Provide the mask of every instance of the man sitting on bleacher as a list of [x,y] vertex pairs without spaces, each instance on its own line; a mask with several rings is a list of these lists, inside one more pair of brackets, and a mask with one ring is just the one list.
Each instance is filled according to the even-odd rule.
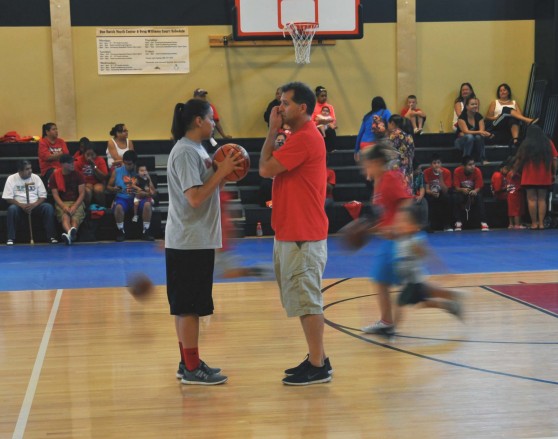
[[6,245],[12,245],[15,243],[17,224],[23,221],[27,222],[27,215],[32,215],[32,217],[40,217],[46,230],[48,241],[53,244],[59,243],[55,237],[55,232],[54,211],[52,205],[46,202],[47,196],[47,191],[41,179],[38,175],[32,173],[32,166],[30,162],[26,160],[18,161],[18,172],[9,176],[6,181],[2,196],[10,205],[7,211],[7,238]]
[[154,239],[149,232],[152,211],[151,194],[147,192],[141,192],[136,184],[137,180],[137,172],[136,168],[137,156],[135,151],[130,150],[125,152],[123,156],[123,166],[114,169],[107,185],[108,190],[116,194],[113,204],[113,210],[117,228],[117,234],[116,241],[120,242],[124,241],[126,236],[124,226],[125,214],[134,211],[134,199],[137,194],[141,200],[138,207],[138,213],[142,212],[143,228],[142,240],[153,241]]
[[[470,211],[474,211],[480,223],[482,231],[490,231],[486,221],[485,208],[482,193],[484,185],[483,177],[481,171],[476,167],[473,157],[469,156],[464,156],[462,162],[463,165],[455,169],[453,178],[454,190],[454,214],[456,221],[454,231],[462,231],[463,222],[470,220]],[[464,217],[464,211],[467,215]]]

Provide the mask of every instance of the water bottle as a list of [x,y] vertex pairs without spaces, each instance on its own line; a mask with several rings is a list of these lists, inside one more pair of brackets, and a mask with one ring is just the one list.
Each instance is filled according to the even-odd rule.
[[440,121],[439,129],[439,133],[444,133],[444,128],[443,123],[444,122]]
[[256,232],[256,236],[258,237],[262,237],[263,235],[262,225],[261,222],[257,222]]

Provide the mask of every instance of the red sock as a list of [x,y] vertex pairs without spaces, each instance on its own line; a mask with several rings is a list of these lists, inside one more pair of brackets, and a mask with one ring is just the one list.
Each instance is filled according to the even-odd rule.
[[187,371],[192,371],[198,368],[200,363],[198,347],[195,348],[184,348],[183,352],[184,352],[185,363]]
[[182,343],[179,340],[179,346],[181,362],[185,364],[185,360],[184,356],[183,347]]

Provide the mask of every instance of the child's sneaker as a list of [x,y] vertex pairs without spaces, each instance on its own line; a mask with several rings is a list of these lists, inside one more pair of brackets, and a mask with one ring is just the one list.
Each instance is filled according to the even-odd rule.
[[308,366],[303,368],[293,375],[287,377],[282,380],[283,384],[287,385],[300,386],[323,383],[326,383],[332,380],[332,377],[328,371],[327,367],[325,364],[321,367],[317,367],[310,364]]
[[6,245],[11,246],[15,245],[14,244],[14,240],[10,239],[9,238],[6,242]]
[[[299,373],[304,369],[310,366],[311,366],[311,364],[309,360],[309,354],[307,354],[307,355],[302,363],[295,367],[287,369],[284,371],[285,375],[290,376],[295,375]],[[333,370],[328,356],[324,361],[324,364],[329,374],[331,375],[333,374]]]
[[132,223],[133,222],[137,223],[139,219],[138,215],[134,215],[132,219]]
[[481,231],[485,232],[489,231],[489,227],[487,223],[481,222]]
[[395,329],[393,324],[387,324],[380,320],[370,325],[361,328],[361,331],[370,334],[374,334],[385,335],[389,336],[394,335]]
[[455,224],[454,231],[457,232],[462,231],[462,223],[460,222],[456,222]]
[[[204,361],[200,359],[200,365],[199,367],[205,371],[207,373],[211,375],[220,373],[222,369],[220,368],[212,368],[207,365]],[[185,364],[181,361],[179,364],[176,374],[177,379],[181,379],[184,377],[184,373],[186,370]]]

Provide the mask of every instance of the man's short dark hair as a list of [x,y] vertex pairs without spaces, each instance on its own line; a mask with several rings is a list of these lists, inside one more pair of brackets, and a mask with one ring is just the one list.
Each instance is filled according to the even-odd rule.
[[413,94],[409,95],[407,99],[415,99],[415,100],[417,99],[416,95],[411,95]]
[[467,165],[470,161],[474,161],[474,159],[473,157],[469,155],[464,155],[462,159],[462,164],[463,166]]
[[306,104],[307,108],[306,112],[308,115],[312,115],[316,104],[316,97],[313,91],[305,84],[301,82],[289,82],[281,87],[282,94],[292,90],[293,94],[292,100],[299,105]]
[[434,153],[433,155],[432,153],[431,159],[431,163],[435,161],[436,161],[440,160],[441,162],[441,158],[440,154],[436,153]]
[[17,168],[18,172],[20,172],[24,170],[28,165],[31,166],[32,166],[31,162],[28,160],[19,160],[17,163]]
[[137,160],[137,156],[136,152],[132,150],[127,150],[123,155],[123,161],[130,162],[136,164]]

